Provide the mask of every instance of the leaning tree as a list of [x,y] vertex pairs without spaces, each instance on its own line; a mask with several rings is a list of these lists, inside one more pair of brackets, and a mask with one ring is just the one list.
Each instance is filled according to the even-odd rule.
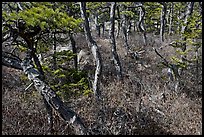
[[[26,74],[28,78],[33,84],[36,89],[43,97],[48,114],[49,114],[48,121],[50,125],[51,132],[52,132],[53,120],[53,110],[59,114],[63,120],[72,125],[74,130],[76,134],[88,134],[87,129],[78,115],[67,107],[62,100],[55,90],[57,90],[56,85],[51,86],[47,77],[47,73],[45,68],[52,68],[54,75],[58,73],[63,70],[57,66],[56,59],[54,68],[51,67],[54,65],[45,67],[39,60],[37,53],[41,52],[39,51],[40,47],[44,44],[48,50],[52,49],[53,41],[49,40],[54,38],[54,44],[56,47],[57,35],[68,34],[74,32],[79,28],[81,21],[80,19],[76,19],[72,17],[67,14],[66,9],[63,10],[64,6],[53,2],[44,2],[40,3],[30,2],[5,2],[1,4],[3,9],[2,18],[2,64],[5,66],[10,67],[21,70]],[[23,57],[15,53],[19,49],[24,55]],[[62,54],[66,56],[65,59],[70,58],[69,54],[63,52]],[[70,35],[71,40],[72,44],[74,44],[72,35]],[[58,77],[65,78],[66,76],[62,74]],[[55,57],[62,53],[54,53]]]

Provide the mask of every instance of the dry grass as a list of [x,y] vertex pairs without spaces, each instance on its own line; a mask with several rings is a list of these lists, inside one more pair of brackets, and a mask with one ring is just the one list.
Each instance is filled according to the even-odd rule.
[[[184,81],[189,84],[177,92],[175,92],[170,88],[168,82],[162,78],[166,76],[158,66],[161,59],[153,52],[151,43],[145,47],[146,52],[142,56],[144,63],[150,66],[150,67],[139,69],[139,64],[136,60],[125,57],[122,39],[120,38],[117,39],[117,48],[123,68],[124,82],[118,81],[116,79],[114,67],[110,60],[111,56],[109,40],[104,38],[98,38],[94,36],[100,48],[104,65],[103,70],[103,75],[101,81],[100,88],[102,92],[103,102],[96,102],[93,95],[86,96],[82,96],[76,99],[71,99],[66,104],[78,113],[87,127],[91,130],[93,134],[109,134],[150,135],[188,135],[198,135],[202,134],[202,97],[194,91],[199,90],[195,87],[195,83],[189,78],[194,79],[190,70],[186,70],[186,75],[189,79]],[[24,92],[25,83],[19,80],[19,76],[23,73],[7,68],[3,67],[2,92],[2,134],[19,134],[29,135],[32,134],[38,135],[43,134],[48,134],[47,114],[41,97],[35,90],[28,93]],[[66,126],[66,124],[60,118],[55,115],[55,125],[54,123],[55,134],[73,134],[71,128]],[[130,42],[131,48],[136,50],[142,44],[141,37],[137,35],[131,37]],[[162,55],[169,57],[173,55],[175,51],[170,47],[164,45],[161,51]],[[76,37],[77,47],[79,44],[81,48],[87,48],[85,37],[80,35]],[[152,46],[156,46],[160,47],[159,42]],[[202,92],[202,88],[198,87],[199,88]]]

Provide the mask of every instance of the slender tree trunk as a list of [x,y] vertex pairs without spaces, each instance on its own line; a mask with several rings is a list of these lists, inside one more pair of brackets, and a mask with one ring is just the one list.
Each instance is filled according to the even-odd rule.
[[101,24],[102,28],[102,34],[104,38],[105,30],[105,22],[104,22]]
[[130,48],[128,42],[127,28],[126,19],[125,15],[121,16],[123,17],[122,24],[122,28],[123,36],[124,42],[125,40],[124,46],[126,50],[126,55],[130,54],[129,53]]
[[131,21],[129,18],[127,21],[127,39],[129,40],[130,37],[128,36],[130,35],[132,26]]
[[142,4],[138,6],[140,7],[140,11],[139,22],[138,27],[141,33],[142,31],[143,34],[143,41],[144,45],[147,45],[146,29],[145,30],[144,24],[145,10],[144,6]]
[[77,69],[77,63],[78,65],[77,60],[77,54],[76,43],[73,37],[73,35],[74,34],[70,33],[70,39],[72,47],[72,51],[75,55],[74,56],[74,65],[76,71]]
[[179,31],[176,33],[180,35],[180,27],[181,23],[180,22],[181,20],[179,14],[180,16],[180,9],[178,9],[177,13],[178,11],[177,15],[178,13],[177,20],[177,26],[176,30]]
[[189,2],[187,6],[187,7],[184,17],[185,15],[184,21],[184,25],[182,25],[181,29],[181,33],[185,33],[183,32],[186,31],[186,29],[189,23],[188,21],[188,17],[191,16],[191,15],[193,11],[194,2]]
[[56,55],[56,51],[57,43],[56,45],[57,40],[56,39],[56,34],[54,29],[53,38],[53,52],[54,50],[53,57],[53,67],[55,71],[57,68],[57,60],[56,57],[57,59]]
[[[181,30],[181,40],[183,41],[182,44],[182,51],[185,52],[187,48],[186,45],[187,47],[186,42],[187,38],[188,37],[184,36],[183,35],[187,29],[188,25],[189,24],[188,19],[192,14],[193,10],[194,2],[189,2],[187,6],[186,13],[185,11],[184,17],[185,15],[184,21],[184,25],[182,25]],[[182,61],[185,62],[186,56],[187,55],[181,55]],[[181,75],[183,71],[183,70],[182,68],[181,71]]]
[[120,34],[121,23],[121,19],[120,15],[119,4],[116,8],[118,17],[117,20],[117,33],[116,37],[118,38]]
[[172,1],[170,10],[169,23],[169,35],[173,34],[172,33],[172,25],[174,12],[174,3]]
[[136,32],[136,20],[134,20],[133,29],[134,32]]
[[100,26],[98,20],[98,13],[96,11],[95,18],[95,23],[97,35],[100,37]]
[[118,79],[121,80],[122,80],[122,69],[118,54],[117,55],[116,47],[115,36],[114,32],[115,28],[115,14],[116,2],[111,2],[110,18],[110,30],[109,34],[111,42],[110,40],[110,42],[112,46],[111,48],[113,57],[114,64],[116,69]]
[[96,62],[96,67],[94,80],[93,85],[93,90],[95,95],[97,99],[100,99],[99,82],[101,76],[102,66],[102,61],[101,57],[97,44],[93,39],[91,35],[88,19],[86,13],[86,3],[84,2],[80,2],[80,4],[81,16],[84,21],[84,29],[86,37],[88,44],[92,51],[92,53]]
[[198,49],[200,48],[196,48],[196,52],[195,50],[196,54],[195,52],[196,56],[196,76],[197,78],[196,79],[196,83],[198,87],[199,79],[199,67],[198,54]]
[[120,19],[117,19],[117,33],[116,37],[119,38],[120,34],[121,27],[121,23]]
[[164,40],[164,33],[166,21],[165,22],[166,18],[165,20],[167,11],[167,6],[165,2],[161,2],[161,3],[163,7],[162,8],[160,22],[160,41],[163,42]]
[[[184,14],[184,23],[182,24],[185,24],[181,26],[181,39],[180,39],[182,42],[182,49],[181,47],[182,52],[185,52],[187,48],[186,42],[187,38],[188,37],[184,36],[183,35],[187,29],[188,25],[189,24],[188,19],[191,15],[193,11],[194,2],[189,2],[187,6],[186,12]],[[183,82],[178,79],[177,79],[175,87],[175,90],[179,85],[180,83],[182,86]],[[182,62],[185,62],[186,56],[187,55],[181,55]],[[180,75],[181,77],[183,74],[183,68],[181,68],[179,69]]]

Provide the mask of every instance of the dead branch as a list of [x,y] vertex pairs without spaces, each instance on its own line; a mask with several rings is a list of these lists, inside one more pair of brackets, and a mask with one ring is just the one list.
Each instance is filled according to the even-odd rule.
[[155,49],[157,48],[153,48],[158,56],[161,57],[164,62],[164,65],[170,68],[171,68],[171,66],[167,60]]

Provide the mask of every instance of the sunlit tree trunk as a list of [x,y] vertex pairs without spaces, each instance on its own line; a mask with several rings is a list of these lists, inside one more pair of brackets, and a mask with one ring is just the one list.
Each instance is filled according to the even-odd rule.
[[181,29],[181,33],[184,33],[186,30],[189,23],[188,19],[192,14],[193,10],[194,2],[189,2],[187,6],[187,7],[184,17],[185,15],[184,21],[184,25],[182,25]]
[[120,34],[121,24],[121,19],[120,15],[119,4],[116,8],[118,17],[117,20],[117,33],[116,37],[118,38]]
[[[32,36],[27,35],[21,31],[22,32],[18,34],[26,41],[26,42],[29,48],[30,56],[30,58],[34,58],[33,59],[38,71],[39,71],[40,75],[40,79],[44,80],[45,78],[44,72],[41,65],[39,60],[36,54],[36,51],[37,43],[34,43],[33,38],[30,37]],[[50,127],[50,131],[49,131],[52,135],[53,129],[53,118],[52,109],[50,105],[46,102],[46,98],[43,96],[44,103],[47,111],[48,113],[48,123]]]
[[130,35],[132,26],[131,21],[130,19],[127,19],[127,39],[131,38],[128,36]]
[[88,19],[86,13],[86,3],[84,2],[80,2],[80,6],[81,16],[84,21],[84,28],[86,39],[88,43],[88,45],[91,49],[93,55],[96,62],[96,67],[94,80],[93,85],[93,90],[95,95],[97,99],[100,99],[99,85],[99,81],[101,76],[102,66],[102,61],[101,57],[97,44],[93,39],[91,35]]
[[129,46],[128,39],[127,26],[127,18],[123,13],[122,18],[123,18],[122,23],[122,27],[123,37],[125,44],[124,42],[124,46],[126,50],[126,55],[128,55],[130,47]]
[[118,54],[117,55],[116,47],[115,36],[114,32],[115,28],[115,14],[116,2],[111,2],[110,18],[110,33],[109,31],[110,41],[112,46],[111,49],[113,57],[114,64],[116,69],[118,79],[121,80],[122,78],[122,69]]

